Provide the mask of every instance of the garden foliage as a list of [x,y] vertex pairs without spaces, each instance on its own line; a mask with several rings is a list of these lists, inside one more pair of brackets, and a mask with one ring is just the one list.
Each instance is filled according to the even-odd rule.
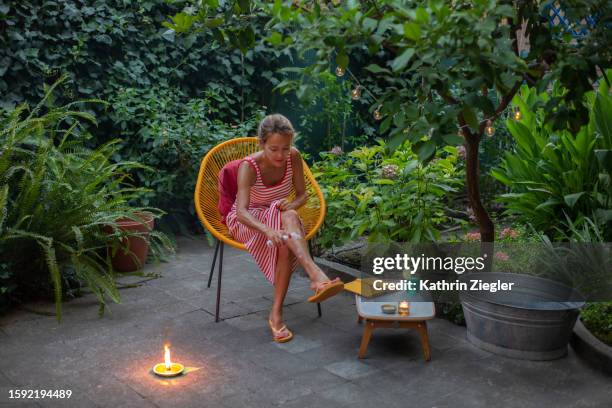
[[[53,0],[38,1],[26,0],[0,5],[0,105],[8,110],[23,102],[35,104],[43,97],[43,84],[53,84],[60,76],[67,76],[54,95],[61,104],[84,98],[97,98],[110,101],[110,105],[95,105],[87,107],[96,114],[98,126],[87,126],[93,137],[85,142],[91,148],[116,138],[123,138],[111,157],[117,161],[140,161],[156,169],[145,178],[142,171],[134,169],[133,177],[137,185],[152,189],[140,204],[160,207],[170,215],[163,222],[176,230],[182,225],[193,228],[197,222],[190,202],[201,156],[217,141],[238,136],[248,136],[254,124],[232,128],[231,124],[246,121],[256,116],[262,105],[269,105],[270,90],[277,82],[273,66],[284,52],[262,45],[243,54],[232,46],[232,41],[221,41],[209,30],[178,36],[162,25],[167,15],[179,12],[194,13],[189,1],[144,0],[139,2],[120,0],[82,2],[78,0],[57,1]],[[250,17],[248,24],[252,33],[263,38],[264,21]],[[233,39],[234,27],[219,27]]]
[[[508,120],[506,125],[516,142],[516,151],[506,153],[501,166],[492,172],[494,177],[511,189],[510,193],[501,195],[500,200],[506,205],[508,212],[517,216],[521,221],[529,224],[553,237],[562,238],[587,219],[593,220],[604,241],[611,241],[612,234],[612,101],[607,84],[602,80],[599,90],[586,94],[585,105],[589,106],[590,120],[574,135],[568,130],[554,130],[550,122],[546,121],[542,107],[550,97],[547,93],[539,93],[534,89],[523,87],[514,101],[524,116],[520,121]],[[553,95],[567,91],[556,86],[552,91]]]
[[586,327],[597,337],[602,341],[612,347],[612,302],[595,302],[593,303],[588,303],[586,307],[581,311],[580,318]]
[[213,146],[222,141],[256,133],[257,122],[264,116],[263,111],[258,111],[246,120],[237,124],[225,123],[217,119],[211,119],[220,115],[220,103],[224,100],[216,88],[210,88],[202,98],[188,98],[177,89],[172,90],[162,87],[152,87],[147,89],[127,88],[110,100],[113,108],[109,115],[119,129],[122,141],[121,158],[136,161],[156,170],[152,172],[145,169],[133,169],[132,175],[136,184],[151,190],[147,193],[140,195],[139,205],[154,206],[162,209],[168,214],[164,218],[166,225],[177,231],[189,234],[197,220],[193,204],[193,194],[201,159]]
[[[131,206],[130,202],[144,193],[145,189],[132,187],[129,183],[130,172],[145,167],[135,162],[114,162],[110,159],[118,152],[118,140],[113,140],[94,149],[84,148],[83,141],[87,136],[82,122],[96,123],[93,116],[81,110],[80,102],[54,108],[52,92],[59,82],[48,90],[42,102],[32,109],[24,103],[0,119],[0,242],[1,274],[6,286],[16,286],[16,291],[30,295],[46,295],[51,287],[54,294],[57,318],[61,317],[61,301],[66,294],[84,285],[97,296],[103,313],[107,297],[116,302],[120,300],[108,254],[123,246],[122,239],[130,234],[117,230],[116,220],[126,217],[134,220],[137,212],[147,210],[159,218],[163,213],[155,208],[142,208]],[[154,231],[151,235],[152,254],[157,255],[163,247],[172,248],[166,236]],[[105,226],[114,231],[103,232]]]
[[364,235],[372,242],[386,242],[391,241],[406,242],[434,241],[440,239],[440,228],[450,221],[445,211],[453,196],[463,185],[464,172],[458,164],[458,153],[456,148],[448,146],[427,164],[421,164],[407,141],[391,153],[382,140],[375,145],[358,148],[347,154],[338,151],[320,154],[324,158],[313,166],[313,171],[324,192],[328,206],[324,227],[317,241],[324,247],[330,247]]

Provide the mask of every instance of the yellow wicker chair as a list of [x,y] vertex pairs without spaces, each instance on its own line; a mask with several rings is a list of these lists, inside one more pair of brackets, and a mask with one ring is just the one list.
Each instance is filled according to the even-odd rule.
[[[222,222],[217,206],[219,197],[218,184],[218,173],[224,165],[231,161],[245,157],[259,150],[259,143],[257,137],[243,137],[234,139],[221,143],[210,150],[202,160],[194,195],[195,207],[198,217],[203,226],[216,238],[217,242],[208,281],[208,288],[211,284],[218,252],[220,253],[215,320],[219,322],[219,316],[222,270],[224,243],[241,250],[246,250],[244,244],[236,241],[231,237],[227,228]],[[303,162],[306,190],[308,194],[308,201],[298,211],[304,225],[306,236],[310,246],[310,240],[322,225],[325,214],[325,203],[323,195],[310,170],[305,162]],[[295,191],[292,191],[289,197],[290,201],[295,195]],[[319,317],[321,315],[320,304],[317,304]]]

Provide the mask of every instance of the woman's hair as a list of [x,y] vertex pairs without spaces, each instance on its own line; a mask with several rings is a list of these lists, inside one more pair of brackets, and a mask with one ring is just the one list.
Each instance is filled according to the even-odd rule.
[[258,137],[261,143],[265,143],[269,135],[276,133],[283,135],[288,135],[294,137],[295,131],[290,121],[286,117],[281,114],[272,114],[265,117],[260,123],[258,127]]

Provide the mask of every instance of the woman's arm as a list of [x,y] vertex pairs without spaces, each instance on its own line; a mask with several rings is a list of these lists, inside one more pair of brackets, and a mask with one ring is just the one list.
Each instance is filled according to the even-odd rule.
[[236,200],[236,206],[237,220],[241,223],[266,235],[269,240],[278,246],[283,244],[281,232],[269,228],[249,213],[248,209],[250,201],[250,190],[256,179],[256,173],[251,167],[248,162],[244,161],[239,167],[238,174],[238,190]]

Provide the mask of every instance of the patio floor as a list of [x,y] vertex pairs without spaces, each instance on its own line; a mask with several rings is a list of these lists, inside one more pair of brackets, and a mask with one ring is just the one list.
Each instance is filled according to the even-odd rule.
[[[432,360],[425,363],[416,330],[382,329],[374,331],[365,360],[356,359],[363,328],[357,324],[354,297],[345,292],[322,304],[323,317],[318,319],[315,306],[304,301],[310,294],[307,279],[299,273],[294,276],[286,301],[285,321],[296,336],[291,342],[280,344],[272,342],[266,320],[273,290],[246,253],[227,248],[225,254],[221,316],[226,320],[214,323],[216,277],[210,290],[205,285],[214,252],[204,241],[181,239],[179,253],[169,263],[148,266],[144,272],[164,274],[162,278],[150,280],[138,287],[121,290],[122,304],[110,304],[110,313],[99,319],[97,301],[90,295],[64,304],[62,322],[59,326],[54,318],[19,310],[0,318],[0,406],[151,407],[269,407],[279,405],[286,407],[337,406],[366,407],[544,407],[612,407],[611,378],[590,368],[570,350],[566,358],[548,362],[532,362],[508,359],[479,350],[466,341],[465,329],[441,319],[432,320],[429,326]],[[170,380],[155,378],[150,371],[152,366],[162,360],[164,342],[171,342],[173,359],[190,367],[187,375]],[[54,399],[19,401],[8,399],[9,389],[71,389],[72,397],[67,400]],[[122,279],[127,284],[144,278],[132,276]],[[39,309],[52,310],[53,305],[31,305]]]

